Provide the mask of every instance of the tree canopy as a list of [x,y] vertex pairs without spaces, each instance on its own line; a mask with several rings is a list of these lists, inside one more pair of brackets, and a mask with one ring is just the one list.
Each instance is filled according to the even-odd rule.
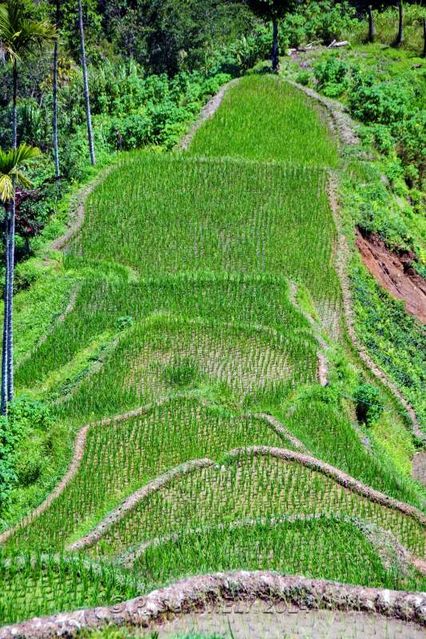
[[290,8],[296,3],[295,0],[246,0],[246,3],[253,12],[260,17],[266,20],[271,20],[283,18]]
[[24,0],[6,0],[0,4],[0,53],[14,61],[18,61],[22,58],[32,53],[34,49],[41,46],[48,40],[53,40],[56,36],[55,30],[47,20],[37,20],[34,11],[34,4]]

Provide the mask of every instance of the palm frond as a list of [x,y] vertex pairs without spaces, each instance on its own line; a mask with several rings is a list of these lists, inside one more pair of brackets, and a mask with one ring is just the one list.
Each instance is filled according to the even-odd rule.
[[14,36],[10,22],[6,4],[0,4],[0,58],[3,63],[6,59],[6,57],[13,58],[14,54],[13,48],[11,46],[12,41]]
[[13,198],[14,192],[13,180],[12,180],[11,176],[0,173],[0,201],[4,203],[9,201]]
[[7,151],[0,149],[0,200],[4,202],[8,201],[14,197],[14,185],[19,184],[25,187],[31,186],[31,182],[25,174],[24,169],[33,161],[41,155],[40,150],[24,143],[19,145],[16,149],[11,149]]
[[8,58],[14,61],[18,61],[24,57],[34,52],[35,49],[42,47],[45,43],[54,41],[57,37],[57,33],[55,28],[51,23],[46,20],[40,20],[34,19],[31,7],[25,0],[9,0],[0,4],[0,54],[4,59]]
[[15,184],[19,184],[25,188],[29,188],[32,184],[30,179],[24,174],[22,170],[16,168],[11,171],[11,175]]
[[11,149],[9,152],[11,155],[14,166],[19,167],[23,167],[27,166],[30,162],[39,157],[41,154],[40,150],[25,143],[21,143],[16,149]]

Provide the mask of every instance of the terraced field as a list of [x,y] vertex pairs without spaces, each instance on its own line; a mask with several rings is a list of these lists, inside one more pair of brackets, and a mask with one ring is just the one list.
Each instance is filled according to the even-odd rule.
[[[65,249],[63,277],[58,285],[63,311],[33,344],[31,355],[18,360],[17,381],[20,392],[49,402],[66,438],[76,440],[67,474],[41,506],[0,535],[2,590],[0,597],[0,624],[85,606],[110,604],[141,594],[185,576],[230,569],[265,569],[368,586],[420,590],[426,587],[419,560],[425,559],[425,490],[409,475],[411,438],[392,398],[380,387],[384,408],[380,430],[397,445],[388,447],[358,420],[348,380],[370,378],[348,344],[343,317],[341,283],[337,274],[338,234],[327,194],[330,171],[339,169],[338,149],[322,114],[302,93],[273,76],[251,76],[230,87],[217,113],[199,129],[188,149],[167,153],[141,152],[124,155],[87,200],[84,226]],[[404,465],[398,462],[401,448],[405,451]]]

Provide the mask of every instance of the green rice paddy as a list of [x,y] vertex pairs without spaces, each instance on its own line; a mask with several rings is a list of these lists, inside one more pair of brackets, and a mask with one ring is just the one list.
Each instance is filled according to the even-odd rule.
[[226,457],[217,465],[198,469],[172,480],[140,501],[133,509],[106,531],[90,551],[91,556],[99,557],[117,555],[123,549],[162,535],[170,534],[186,528],[195,528],[247,518],[269,517],[274,518],[287,514],[336,514],[340,516],[355,516],[392,532],[400,542],[418,556],[424,556],[426,539],[424,533],[424,526],[409,516],[381,505],[342,487],[334,480],[295,462],[284,461],[268,455],[257,457],[249,453],[243,453],[235,459]]
[[279,522],[243,523],[237,526],[225,525],[210,530],[184,533],[148,546],[135,561],[135,566],[147,581],[147,585],[165,584],[190,575],[231,570],[274,570],[286,574],[302,574],[309,578],[321,574],[326,578],[342,582],[393,588],[399,587],[405,582],[407,588],[422,587],[425,583],[412,572],[406,579],[390,566],[385,569],[374,546],[354,523],[326,517]]
[[[419,589],[425,585],[413,568],[401,573],[386,563],[365,528],[377,526],[418,557],[425,557],[425,529],[416,518],[366,498],[298,462],[242,452],[229,456],[231,450],[259,446],[301,450],[334,466],[383,493],[424,510],[425,491],[410,479],[356,419],[351,396],[333,399],[330,388],[320,387],[318,355],[326,359],[336,346],[344,351],[341,290],[335,267],[337,233],[327,197],[328,170],[338,167],[337,149],[321,115],[301,93],[274,77],[247,76],[230,89],[217,113],[200,128],[187,152],[159,153],[143,151],[123,155],[109,175],[90,195],[83,227],[66,251],[54,295],[49,300],[52,322],[32,337],[29,357],[18,335],[17,385],[19,392],[48,403],[68,445],[88,423],[84,452],[72,480],[42,514],[25,522],[3,543],[0,576],[5,590],[0,596],[0,624],[77,607],[114,603],[193,573],[238,568],[267,569],[364,585]],[[68,547],[94,529],[136,491],[183,464],[198,459],[211,460],[205,467],[176,475],[138,502],[89,546],[73,552]],[[386,423],[403,428],[392,403],[384,395]],[[18,324],[24,327],[30,322],[23,305],[18,306]],[[342,369],[330,359],[330,372],[338,381]],[[282,424],[275,428],[264,414],[273,414]],[[121,419],[104,420],[137,410]]]
[[306,166],[328,168],[338,165],[338,155],[334,140],[330,136],[324,117],[304,95],[276,78],[270,76],[244,77],[238,86],[224,96],[223,106],[211,120],[205,124],[196,136],[189,150],[190,155],[203,155],[213,157],[233,157],[254,160],[260,162],[287,162]]
[[106,604],[131,598],[138,594],[140,587],[130,575],[116,567],[89,562],[79,557],[70,557],[27,554],[12,556],[0,560],[2,586],[0,592],[0,619],[2,624],[14,623],[37,616],[53,614],[59,610],[63,611],[92,606]]

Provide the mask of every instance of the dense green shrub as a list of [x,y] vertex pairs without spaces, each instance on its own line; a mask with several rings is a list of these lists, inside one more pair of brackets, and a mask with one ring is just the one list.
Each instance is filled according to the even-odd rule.
[[148,143],[152,133],[152,123],[149,117],[145,114],[134,114],[120,118],[116,117],[109,120],[109,130],[107,134],[107,140],[111,147],[121,150],[126,150],[138,148]]
[[375,423],[380,417],[384,410],[384,406],[377,388],[367,383],[361,383],[356,389],[354,395],[356,412],[358,421],[369,426]]
[[293,12],[288,14],[281,27],[282,36],[292,48],[308,42],[317,41],[327,45],[335,39],[340,39],[352,30],[356,22],[354,9],[346,1],[340,2],[333,0],[324,0],[320,2],[311,2],[303,3]]
[[333,56],[319,62],[315,65],[314,74],[318,84],[318,88],[328,97],[338,97],[344,93],[348,86],[349,82],[349,75],[350,67],[346,62],[334,56]]
[[415,111],[404,121],[397,122],[394,129],[396,140],[397,152],[405,167],[405,174],[408,182],[412,185],[423,182],[423,190],[426,186],[423,181],[426,179],[426,110]]
[[[10,403],[8,407],[8,415],[0,417],[0,506],[2,510],[7,503],[9,495],[14,486],[18,484],[26,486],[31,484],[39,477],[43,460],[43,447],[35,446],[35,440],[47,432],[52,423],[52,419],[48,408],[44,403],[25,397],[21,397]],[[37,456],[35,450],[40,451]]]
[[218,73],[227,73],[234,76],[244,73],[253,67],[258,61],[269,57],[271,46],[271,36],[270,29],[266,26],[262,24],[255,26],[251,32],[243,35],[238,38],[225,49],[216,48],[211,54],[206,64],[206,70],[209,75],[213,76]]
[[409,85],[400,80],[393,82],[377,82],[377,77],[371,76],[366,78],[359,75],[355,79],[348,97],[349,107],[353,116],[364,123],[372,122],[381,124],[390,125],[405,119],[410,112],[410,105],[414,102],[413,90]]

